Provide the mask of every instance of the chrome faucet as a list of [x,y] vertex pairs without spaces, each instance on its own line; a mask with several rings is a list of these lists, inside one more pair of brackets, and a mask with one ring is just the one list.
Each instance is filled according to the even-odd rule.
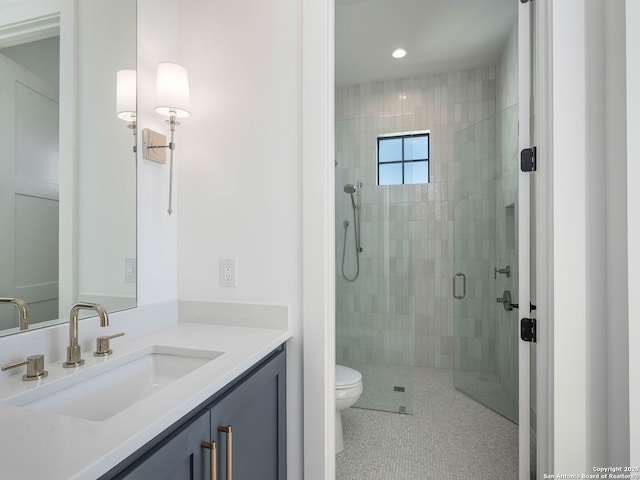
[[81,357],[81,348],[78,342],[78,314],[79,310],[84,309],[93,310],[97,312],[100,318],[100,326],[105,327],[109,325],[109,320],[108,315],[104,307],[98,304],[84,303],[76,303],[72,308],[70,312],[69,331],[70,344],[67,348],[67,361],[63,365],[64,368],[71,368],[80,366],[84,364],[84,361]]
[[13,303],[17,307],[19,315],[19,326],[20,330],[24,330],[28,329],[28,319],[27,304],[22,300],[15,298],[0,298],[0,303]]

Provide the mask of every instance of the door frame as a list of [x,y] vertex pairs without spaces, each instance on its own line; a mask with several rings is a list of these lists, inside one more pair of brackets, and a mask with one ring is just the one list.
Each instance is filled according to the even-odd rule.
[[[630,47],[640,45],[640,32],[637,27],[640,23],[640,4],[635,0],[626,0],[626,43],[627,47],[626,58],[627,104],[627,152],[632,152],[635,147],[635,136],[640,129],[640,90],[631,86],[640,85],[640,60],[636,52]],[[629,362],[630,449],[630,465],[640,465],[640,379],[638,362],[632,362],[630,357]],[[637,294],[640,289],[640,254],[637,248],[628,248],[628,312],[636,312],[640,311],[640,300]],[[640,191],[636,188],[640,180],[640,167],[636,161],[627,161],[627,212],[633,212],[640,204]],[[638,245],[640,241],[640,217],[636,215],[628,215],[628,245]],[[636,347],[640,341],[640,327],[637,322],[629,322],[629,351]]]
[[335,259],[334,136],[334,36],[334,0],[303,0],[302,7],[302,223],[303,256],[302,261],[303,284],[302,288],[303,368],[303,467],[305,480],[332,480],[335,476]]
[[540,319],[537,323],[537,342],[533,348],[535,353],[535,408],[532,412],[532,419],[535,424],[536,462],[537,473],[553,473],[554,457],[553,429],[554,424],[553,405],[554,393],[552,380],[553,376],[553,312],[553,214],[554,203],[552,162],[554,157],[552,145],[553,131],[551,96],[552,88],[552,8],[548,2],[532,2],[534,21],[534,76],[533,80],[534,140],[536,144],[538,158],[544,159],[544,165],[540,161],[533,181],[534,213],[532,238],[535,246],[535,257],[534,286],[532,302],[537,305],[536,317]]
[[[532,61],[532,3],[519,3],[518,18],[518,114],[519,118],[518,141],[518,152],[531,147],[531,124],[532,114],[531,109],[532,87],[531,83]],[[532,173],[525,173],[518,168],[518,289],[518,300],[519,304],[518,319],[533,317],[530,310],[531,290],[531,211],[532,207],[531,194]],[[526,480],[530,479],[531,435],[531,371],[530,367],[531,343],[518,338],[518,387],[519,479]]]

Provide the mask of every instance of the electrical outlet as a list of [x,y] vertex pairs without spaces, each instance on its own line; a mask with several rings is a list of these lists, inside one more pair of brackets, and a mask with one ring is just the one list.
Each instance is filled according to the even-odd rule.
[[220,259],[220,283],[222,286],[237,287],[237,259]]
[[125,283],[136,283],[137,275],[136,260],[135,258],[125,257],[125,272],[124,279]]

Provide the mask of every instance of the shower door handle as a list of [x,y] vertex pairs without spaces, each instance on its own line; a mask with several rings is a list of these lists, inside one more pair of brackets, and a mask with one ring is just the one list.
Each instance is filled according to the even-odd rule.
[[[453,282],[453,294],[455,299],[462,299],[466,297],[466,275],[462,273],[457,273],[454,275]],[[457,276],[462,278],[462,282],[463,288],[462,295],[457,295],[456,290],[456,280]]]

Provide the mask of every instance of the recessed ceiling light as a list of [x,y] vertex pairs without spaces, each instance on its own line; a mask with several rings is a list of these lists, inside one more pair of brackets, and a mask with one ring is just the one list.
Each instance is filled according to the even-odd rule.
[[405,57],[407,54],[407,50],[403,48],[396,48],[391,54],[392,56],[397,59]]

